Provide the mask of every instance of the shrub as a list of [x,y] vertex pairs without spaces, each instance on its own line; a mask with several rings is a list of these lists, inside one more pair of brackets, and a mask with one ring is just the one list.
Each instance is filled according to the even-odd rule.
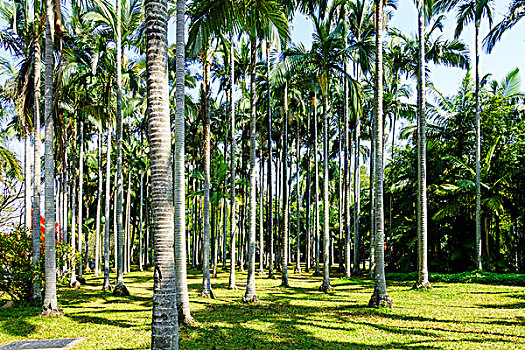
[[[525,275],[521,274],[515,274],[509,273],[503,274],[481,271],[472,271],[452,274],[430,273],[429,276],[429,282],[436,282],[459,283],[473,283],[495,285],[525,286]],[[394,281],[415,281],[417,278],[417,274],[413,272],[411,273],[388,273],[386,276],[387,280]]]

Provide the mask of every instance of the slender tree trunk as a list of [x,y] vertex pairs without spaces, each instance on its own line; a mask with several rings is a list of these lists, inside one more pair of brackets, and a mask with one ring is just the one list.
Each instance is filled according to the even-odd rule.
[[[350,203],[351,199],[350,194],[351,189],[350,180],[350,166],[349,162],[351,155],[349,123],[349,107],[348,103],[349,95],[349,86],[346,78],[344,81],[344,92],[345,96],[344,101],[344,182],[344,192],[345,196],[344,200],[345,232],[346,239],[345,240],[345,274],[347,278],[351,277],[351,240]],[[345,73],[349,75],[349,65],[346,58],[344,64]]]
[[371,125],[372,123],[371,132],[371,153],[372,155],[370,161],[370,184],[369,188],[370,192],[370,214],[371,218],[370,237],[370,269],[369,273],[371,278],[373,278],[375,269],[375,228],[376,230],[375,221],[375,203],[376,201],[374,185],[375,187],[375,179],[376,175],[375,170],[376,148],[376,144],[375,137],[377,128],[375,115],[374,117],[373,115]]
[[287,83],[285,83],[284,92],[284,113],[282,117],[284,126],[283,143],[283,168],[282,172],[283,178],[282,177],[283,199],[283,215],[284,223],[283,221],[282,239],[281,256],[282,262],[281,266],[282,272],[282,281],[281,285],[284,287],[289,287],[288,276],[288,226],[288,186],[287,181],[288,183],[287,173],[288,169],[287,160],[288,150],[287,146],[288,142],[288,101],[287,97],[288,93],[288,88]]
[[[355,135],[354,166],[354,246],[353,244],[354,252],[353,258],[354,264],[354,273],[359,273],[359,243],[360,237],[359,230],[360,208],[360,144],[361,122],[359,114],[356,119]],[[347,199],[349,202],[348,196],[350,189],[349,183],[346,191],[347,195]],[[349,224],[350,216],[349,209],[348,211],[347,221]],[[359,70],[357,74],[357,78],[359,81]]]
[[[339,211],[338,209],[339,229],[339,248],[338,257],[339,263],[338,272],[345,272],[344,263],[345,258],[344,255],[344,247],[347,241],[344,239],[343,218],[343,213],[346,214],[346,212],[340,208],[346,208],[345,201],[345,197],[346,189],[344,185],[343,186],[343,181],[346,180],[346,169],[343,169],[344,165],[344,159],[341,157],[346,157],[346,153],[343,153],[343,142],[341,132],[338,140],[339,148],[338,164],[339,168],[338,171],[339,175],[338,188],[338,203]],[[343,125],[339,124],[339,130],[341,130]]]
[[329,263],[330,234],[329,229],[329,209],[330,205],[328,195],[329,197],[329,177],[328,160],[329,152],[328,147],[329,143],[328,136],[329,138],[328,129],[328,103],[326,95],[328,92],[328,78],[327,76],[326,90],[323,96],[323,117],[324,121],[323,125],[324,131],[323,130],[324,166],[324,179],[323,199],[324,221],[324,230],[323,243],[324,247],[323,251],[324,255],[324,261],[323,282],[321,288],[322,291],[327,292],[333,290],[333,288],[330,284],[329,275],[330,264]]
[[[73,170],[71,185],[71,201],[72,205],[71,212],[71,250],[72,248],[71,269],[70,282],[69,284],[70,288],[79,288],[80,284],[76,277],[76,261],[75,257],[76,245],[76,229],[77,225],[76,218],[76,209],[77,197],[76,199],[77,183],[76,185],[77,180],[75,175],[75,171]],[[73,160],[72,169],[76,168],[75,167],[75,161],[76,155],[74,151],[73,156]],[[72,146],[73,150],[75,150],[76,146]]]
[[480,174],[481,141],[480,112],[480,70],[479,66],[480,56],[479,49],[480,43],[479,32],[480,20],[478,17],[475,22],[475,62],[476,60],[475,69],[475,86],[476,120],[476,266],[478,270],[482,270],[482,252],[481,229],[481,197]]
[[383,166],[383,65],[383,48],[382,44],[383,38],[383,33],[384,13],[383,2],[376,2],[376,26],[377,30],[376,41],[376,66],[375,89],[376,116],[375,120],[376,124],[375,143],[375,164],[376,170],[374,182],[375,200],[375,237],[374,241],[375,249],[374,292],[369,302],[369,306],[376,306],[392,307],[393,302],[387,293],[384,266],[384,223],[383,190],[384,169]]
[[307,196],[306,217],[306,237],[307,241],[306,248],[306,257],[305,272],[309,272],[311,264],[311,220],[310,216],[311,202],[311,181],[310,170],[311,148],[310,135],[311,131],[310,124],[310,114],[308,110],[307,123],[307,132],[308,136],[307,153],[308,151],[306,165],[307,169],[307,173],[306,192]]
[[81,284],[86,282],[83,276],[83,261],[82,254],[83,248],[82,244],[83,240],[82,233],[83,235],[83,181],[84,175],[83,171],[84,165],[84,121],[80,119],[79,124],[80,129],[79,132],[80,136],[79,153],[79,159],[78,194],[78,250],[80,257],[78,267],[78,274],[77,279]]
[[97,277],[100,273],[100,242],[101,212],[101,201],[103,180],[102,169],[103,168],[102,161],[102,130],[99,126],[98,131],[98,180],[97,199],[95,231],[95,269],[94,273]]
[[[24,210],[25,218],[24,223],[26,228],[29,229],[31,226],[31,147],[30,143],[31,139],[31,135],[28,123],[28,121],[24,120],[24,179]],[[23,117],[25,119],[27,118],[24,115]]]
[[[142,169],[141,168],[140,175],[140,193],[139,216],[139,262],[138,260],[139,266],[139,270],[143,272],[143,216],[143,182],[144,174]],[[174,184],[175,182],[175,174],[174,176]],[[174,200],[175,198],[175,191],[174,193]]]
[[203,253],[203,262],[202,266],[203,274],[203,282],[201,296],[207,298],[214,298],[211,286],[209,266],[210,258],[209,256],[210,252],[210,162],[211,142],[210,119],[209,110],[210,88],[211,51],[207,48],[204,53],[203,66],[204,71],[203,78],[203,103],[204,133],[204,143],[203,147],[204,157],[204,199],[203,216],[204,220],[203,243],[202,249]]
[[426,178],[426,104],[425,91],[426,87],[425,82],[426,67],[425,54],[425,25],[424,4],[423,0],[419,0],[418,7],[418,21],[419,43],[418,51],[419,55],[418,70],[418,124],[419,128],[418,133],[418,215],[418,239],[419,243],[418,245],[419,263],[418,280],[414,287],[418,288],[426,288],[430,287],[428,279],[427,256],[427,201]]
[[46,12],[45,47],[45,155],[45,217],[46,221],[45,226],[45,291],[42,311],[42,315],[47,316],[60,316],[64,314],[58,305],[56,290],[56,265],[55,242],[55,217],[54,194],[54,120],[52,111],[53,97],[53,76],[54,70],[53,47],[53,34],[52,30],[54,23],[54,6],[52,0],[46,0],[47,7]]
[[[41,155],[40,151],[41,145],[41,120],[40,116],[41,78],[41,57],[40,40],[37,31],[38,25],[35,25],[34,30],[34,95],[34,186],[33,211],[32,234],[32,240],[33,256],[32,265],[35,278],[33,282],[33,301],[38,305],[42,300],[42,284],[38,274],[36,272],[40,266],[41,239],[40,218],[41,180]],[[40,10],[39,6],[35,6],[34,12],[37,14]],[[36,1],[34,4],[37,5]]]
[[267,92],[267,105],[268,131],[268,197],[268,208],[267,231],[270,236],[269,261],[269,271],[268,278],[275,279],[273,268],[274,268],[274,251],[273,218],[273,188],[272,165],[273,154],[272,147],[273,140],[272,137],[272,129],[273,125],[272,121],[271,104],[270,68],[270,47],[268,39],[266,42],[266,75],[268,91]]
[[319,222],[320,222],[319,207],[319,177],[318,154],[318,131],[317,114],[316,97],[314,97],[313,107],[314,109],[314,152],[315,174],[315,261],[316,265],[315,270],[313,276],[321,276],[319,265],[320,263],[320,238],[319,231],[320,227]]
[[255,265],[256,259],[255,255],[256,235],[256,213],[257,209],[256,196],[257,187],[256,180],[256,106],[255,74],[256,54],[256,40],[252,38],[251,41],[250,78],[250,107],[251,111],[250,116],[250,166],[249,175],[250,179],[249,210],[249,230],[248,253],[248,271],[246,292],[243,298],[243,302],[257,302],[258,298],[256,294],[255,281]]
[[111,195],[111,148],[112,126],[111,120],[108,120],[108,129],[106,139],[106,176],[105,199],[105,208],[104,241],[104,280],[102,289],[106,291],[111,290],[110,280],[109,276],[110,270],[110,223],[111,225],[110,217]]
[[[167,36],[168,9],[166,0],[145,0],[147,86],[149,136],[152,183],[152,204],[154,221],[155,251],[155,262],[152,325],[152,349],[178,349],[177,275],[175,270],[174,243],[174,212],[171,182],[170,160],[171,156],[171,137],[169,103]],[[184,200],[177,203],[178,215],[184,210]],[[184,1],[177,0],[177,12],[184,8]],[[184,193],[184,184],[175,190]],[[177,101],[180,102],[180,91],[177,91]],[[178,135],[177,141],[180,145],[181,135]],[[180,118],[180,106],[176,107]],[[184,221],[182,221],[182,231],[184,234]],[[178,126],[177,131],[182,130]],[[177,222],[181,219],[179,215]]]
[[264,268],[264,163],[263,150],[262,139],[261,137],[260,152],[260,179],[259,184],[260,182],[259,211],[259,270],[258,275],[265,275]]
[[[123,138],[122,86],[122,58],[121,35],[121,21],[116,20],[116,41],[117,85],[117,95],[116,102],[117,106],[116,123],[117,154],[116,181],[116,209],[117,241],[117,259],[116,263],[117,271],[117,278],[116,285],[113,291],[113,295],[130,295],[125,285],[123,277],[124,269],[124,253],[123,230],[123,174],[122,165],[123,159],[122,150]],[[145,6],[158,6],[155,11],[161,11],[162,0],[153,1],[148,1]],[[121,15],[121,4],[119,0],[116,0],[116,13]],[[152,24],[156,21],[152,20]]]
[[237,227],[236,218],[236,166],[235,162],[236,142],[235,129],[236,131],[235,119],[234,77],[234,49],[233,32],[230,39],[230,93],[231,97],[230,112],[231,134],[231,182],[230,207],[231,205],[230,214],[230,233],[231,241],[230,272],[228,289],[233,290],[237,289],[236,282],[236,225]]
[[297,183],[296,188],[296,223],[297,227],[296,248],[296,266],[295,273],[301,273],[300,256],[300,196],[300,149],[299,126],[299,122],[297,122],[296,139],[296,156],[297,160],[296,171],[296,179]]

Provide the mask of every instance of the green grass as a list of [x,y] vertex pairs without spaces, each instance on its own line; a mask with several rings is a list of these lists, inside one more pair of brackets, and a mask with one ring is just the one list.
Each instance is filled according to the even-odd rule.
[[[197,270],[189,270],[189,282],[192,312],[198,324],[192,328],[182,328],[180,332],[181,349],[367,349],[512,349],[525,348],[525,290],[521,287],[472,284],[435,283],[432,291],[414,291],[410,289],[411,282],[393,282],[389,284],[389,293],[394,300],[394,309],[371,309],[366,306],[372,291],[372,282],[366,279],[331,279],[336,291],[327,295],[318,291],[322,279],[304,273],[299,275],[290,273],[290,289],[279,288],[280,280],[270,280],[265,277],[257,277],[257,290],[261,303],[248,305],[241,302],[244,291],[246,273],[237,273],[239,291],[227,291],[228,273],[221,271],[218,279],[212,279],[216,300],[201,299],[197,296],[202,280]],[[100,289],[102,278],[87,275],[87,283],[79,290],[71,290],[62,286],[58,289],[59,303],[67,315],[63,318],[47,319],[39,316],[40,308],[12,309],[0,309],[0,344],[17,340],[65,337],[87,337],[76,349],[141,349],[149,347],[151,314],[152,270],[132,273],[124,277],[132,296],[116,298]]]

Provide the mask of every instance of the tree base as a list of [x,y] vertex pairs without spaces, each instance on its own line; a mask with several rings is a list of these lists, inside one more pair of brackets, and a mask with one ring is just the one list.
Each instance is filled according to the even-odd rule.
[[375,291],[371,298],[369,302],[369,307],[389,308],[393,309],[393,300],[387,295],[380,297],[379,298],[379,294]]
[[339,266],[337,270],[335,271],[338,273],[343,273],[347,270],[342,266]]
[[281,284],[280,287],[289,288],[290,286],[288,282],[288,280],[284,281],[283,280]]
[[73,289],[77,289],[80,288],[81,284],[78,280],[74,279],[76,280],[70,281],[69,286],[69,287]]
[[257,272],[258,276],[265,276],[266,275],[265,271],[261,270]]
[[274,273],[273,272],[273,271],[269,273],[268,278],[269,279],[276,279],[276,277]]
[[243,300],[244,303],[258,303],[259,301],[258,297],[254,294],[252,295],[244,295]]
[[82,285],[86,283],[86,281],[82,276],[78,276],[77,279],[78,282]]
[[239,288],[234,284],[230,284],[227,289],[230,290],[236,290]]
[[41,316],[46,317],[60,317],[64,316],[64,312],[57,306],[53,307],[50,305],[44,305],[42,309],[42,311]]
[[430,282],[429,283],[428,281],[421,284],[419,282],[415,282],[413,286],[412,287],[413,290],[432,290],[432,286]]
[[104,291],[111,291],[113,290],[112,286],[108,283],[107,284],[103,284],[102,289]]
[[319,270],[317,270],[312,274],[313,275],[311,276],[318,277],[322,276]]
[[113,295],[116,296],[130,296],[130,294],[126,286],[122,283],[120,283],[115,286],[113,290]]
[[325,293],[333,292],[334,290],[334,289],[330,284],[329,282],[327,283],[322,282],[324,283],[320,286],[319,290]]
[[195,319],[189,314],[190,315],[185,315],[182,307],[182,305],[181,303],[178,307],[178,319],[179,325],[183,325],[189,327],[191,327],[195,326]]
[[214,295],[212,291],[213,290],[208,290],[210,291],[201,291],[199,294],[200,297],[208,299],[215,299]]

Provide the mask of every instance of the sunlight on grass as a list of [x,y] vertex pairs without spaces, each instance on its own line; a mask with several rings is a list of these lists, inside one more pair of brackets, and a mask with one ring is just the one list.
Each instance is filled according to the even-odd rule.
[[[247,274],[238,272],[238,291],[227,291],[228,271],[220,271],[218,279],[212,279],[216,300],[198,298],[202,278],[199,271],[189,270],[189,281],[192,312],[198,324],[193,328],[181,328],[181,349],[309,349],[319,347],[326,349],[392,348],[405,349],[513,349],[525,347],[525,292],[522,287],[469,284],[434,283],[433,291],[412,291],[407,282],[391,282],[389,292],[394,300],[394,309],[371,309],[366,307],[372,291],[372,282],[366,279],[331,279],[336,291],[327,295],[318,291],[322,279],[308,274],[290,275],[291,288],[281,288],[279,279],[273,280],[257,276],[257,293],[262,302],[255,305],[241,303]],[[87,274],[87,283],[79,290],[72,290],[61,285],[59,289],[59,303],[67,315],[61,319],[46,319],[39,316],[40,308],[14,309],[0,309],[0,344],[25,339],[88,337],[74,349],[145,349],[150,347],[152,279],[152,270],[142,272],[133,272],[124,277],[132,296],[117,298],[101,290],[102,278]]]

